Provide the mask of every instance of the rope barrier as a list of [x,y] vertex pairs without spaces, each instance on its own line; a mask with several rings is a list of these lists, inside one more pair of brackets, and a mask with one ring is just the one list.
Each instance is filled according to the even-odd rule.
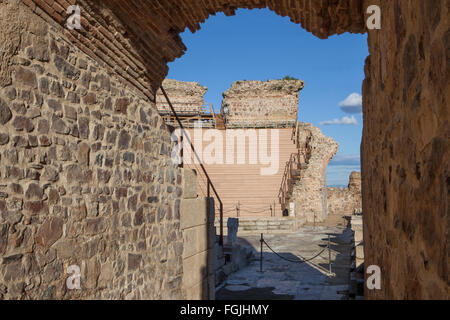
[[263,238],[263,241],[270,250],[280,258],[287,261],[295,263],[304,263],[312,260],[317,257],[324,252],[327,248],[325,248],[319,252],[319,253],[312,257],[306,260],[299,261],[295,260],[293,260],[283,257],[272,249]]
[[260,272],[263,272],[263,244],[264,244],[276,255],[280,258],[289,262],[296,263],[301,264],[299,263],[304,263],[312,260],[316,258],[322,254],[327,248],[328,250],[328,263],[329,267],[328,272],[329,275],[333,275],[331,267],[332,266],[331,261],[331,256],[330,235],[328,235],[328,245],[314,256],[308,259],[303,259],[302,261],[294,260],[289,259],[282,256],[272,249],[265,240],[263,236],[263,233],[261,233],[260,244],[261,248],[260,249]]

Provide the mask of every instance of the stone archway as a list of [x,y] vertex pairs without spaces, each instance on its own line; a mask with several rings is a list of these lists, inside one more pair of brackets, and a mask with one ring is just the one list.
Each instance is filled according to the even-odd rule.
[[[64,256],[64,247],[57,252],[59,259],[40,265],[38,253],[28,249],[13,250],[12,239],[35,239],[48,253],[55,241],[70,248],[69,237],[66,242],[60,242],[65,217],[81,216],[82,231],[76,229],[77,219],[65,226],[82,237],[101,232],[115,222],[101,210],[125,211],[121,224],[134,236],[114,240],[118,247],[108,248],[108,242],[115,232],[98,241],[118,258],[107,265],[90,257],[87,250],[86,270],[94,270],[93,288],[100,279],[105,284],[113,273],[124,279],[123,270],[125,263],[129,271],[144,268],[148,262],[156,269],[152,276],[133,279],[138,285],[127,288],[124,280],[117,290],[101,293],[111,297],[162,297],[179,297],[179,269],[164,272],[163,262],[153,262],[150,255],[142,254],[145,246],[154,244],[140,228],[144,217],[168,219],[164,228],[150,224],[149,229],[164,235],[164,247],[159,246],[153,254],[177,261],[180,239],[176,216],[178,197],[160,189],[167,184],[176,188],[177,171],[165,169],[169,139],[159,118],[152,110],[155,93],[167,72],[167,63],[180,56],[186,49],[178,35],[187,27],[194,32],[210,14],[221,11],[231,15],[236,8],[269,8],[283,16],[287,16],[320,38],[344,32],[365,32],[365,8],[378,3],[382,12],[382,29],[368,31],[369,55],[365,68],[366,77],[363,87],[364,128],[362,147],[363,200],[366,263],[380,265],[382,272],[382,290],[366,292],[369,298],[445,298],[448,294],[447,229],[449,177],[449,59],[448,0],[421,1],[315,0],[155,1],[78,1],[82,8],[81,31],[65,29],[67,5],[75,1],[56,0],[50,4],[36,0],[2,1],[2,13],[17,17],[9,8],[24,3],[29,7],[20,6],[20,13],[28,22],[25,27],[5,18],[1,26],[9,40],[1,61],[1,154],[12,163],[1,167],[6,187],[1,189],[0,207],[5,216],[0,232],[7,241],[0,244],[0,253],[8,255],[8,264],[3,269],[9,292],[23,293],[27,285],[13,271],[32,266],[58,270],[71,259]],[[101,185],[86,207],[76,208],[60,188],[62,184],[44,156],[41,162],[34,148],[41,148],[61,167],[67,162],[67,147],[73,144],[78,150],[76,163],[68,166],[70,174],[66,179]],[[145,165],[155,168],[155,176],[147,176],[131,166],[144,156],[139,152],[153,154],[153,160]],[[68,99],[73,103],[97,107],[96,112],[83,110],[74,112],[52,96]],[[50,276],[35,294],[61,293]],[[113,171],[106,166],[115,162],[121,177],[113,189],[107,190]],[[170,202],[156,205],[143,202],[152,191]],[[114,135],[114,125],[103,118],[108,114],[125,126]],[[40,115],[29,112],[20,107],[22,102],[40,107]],[[119,246],[134,245],[141,231],[144,244],[132,248],[131,253]],[[106,154],[96,162],[104,142],[113,154]],[[87,90],[80,93],[72,85],[88,83]],[[47,91],[44,79],[48,73],[54,76]],[[41,166],[32,167],[23,161],[32,158]],[[23,209],[14,208],[16,198],[23,202]],[[14,174],[22,179],[18,187],[13,182]],[[40,170],[44,170],[48,184],[41,180]],[[43,219],[43,212],[52,212],[51,218]],[[103,196],[112,190],[115,200]],[[97,296],[92,287],[85,296]],[[10,212],[25,213],[26,220]],[[79,197],[86,198],[86,189],[81,189]],[[21,148],[18,156],[14,155],[13,148]],[[85,216],[100,209],[100,215]],[[74,138],[57,139],[70,133]],[[22,167],[13,166],[17,157]],[[109,267],[111,272],[95,272]],[[61,232],[52,233],[53,226]],[[133,200],[126,204],[124,198]]]

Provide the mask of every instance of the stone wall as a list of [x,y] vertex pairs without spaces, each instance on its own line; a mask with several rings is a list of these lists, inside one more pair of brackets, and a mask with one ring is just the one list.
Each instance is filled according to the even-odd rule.
[[223,93],[222,110],[221,108],[222,115],[225,106],[229,109],[229,115],[226,116],[226,124],[227,128],[238,127],[295,127],[298,113],[299,92],[304,86],[304,82],[300,80],[270,80],[268,81],[238,81],[233,83],[230,89]]
[[[52,27],[17,1],[2,1],[0,5],[1,50],[0,117],[0,299],[70,299],[74,298],[139,299],[182,298],[182,259],[183,243],[180,225],[181,172],[170,161],[171,139],[152,102],[142,93],[126,85],[123,80],[112,74],[81,52],[64,37],[60,29]],[[71,264],[81,268],[81,290],[67,290],[68,268]]]
[[328,215],[333,214],[337,214],[352,215],[355,209],[359,209],[362,207],[361,188],[361,174],[358,172],[351,172],[349,179],[349,183],[347,188],[327,187],[327,205]]
[[[195,82],[187,82],[169,79],[165,79],[162,84],[163,87],[177,113],[184,113],[201,112],[205,103],[203,98],[208,89]],[[156,98],[156,105],[159,112],[170,112],[170,108],[161,90],[158,90]]]
[[319,128],[307,123],[301,123],[299,133],[300,146],[305,146],[307,140],[311,147],[310,152],[309,162],[300,173],[301,177],[294,186],[291,201],[295,203],[295,213],[296,219],[308,222],[321,222],[327,217],[327,196],[326,169],[329,162],[336,153],[338,149],[338,143],[331,138],[324,135]]

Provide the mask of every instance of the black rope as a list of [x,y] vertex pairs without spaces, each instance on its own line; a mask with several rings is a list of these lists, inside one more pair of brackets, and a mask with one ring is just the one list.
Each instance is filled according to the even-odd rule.
[[263,238],[263,241],[269,249],[279,257],[287,261],[295,263],[302,263],[310,261],[317,257],[324,252],[327,248],[325,248],[322,250],[317,254],[311,258],[310,258],[306,260],[301,261],[286,259],[288,258],[283,257],[272,249]]
[[270,211],[270,209],[265,209],[261,211],[252,211],[245,209],[241,209],[239,210],[244,212],[251,213],[261,213]]

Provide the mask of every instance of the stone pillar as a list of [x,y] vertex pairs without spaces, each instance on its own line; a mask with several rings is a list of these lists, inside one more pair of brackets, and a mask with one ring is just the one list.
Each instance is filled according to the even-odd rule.
[[233,245],[236,241],[237,239],[237,235],[239,224],[239,219],[237,218],[228,218],[227,223],[228,232],[227,235],[227,241],[229,245]]
[[180,220],[183,237],[183,287],[187,300],[202,300],[215,298],[215,252],[214,248],[216,239],[214,224],[215,213],[214,208],[214,198],[197,197],[197,177],[194,171],[190,169],[183,169],[184,187],[186,191],[181,202],[181,216]]

